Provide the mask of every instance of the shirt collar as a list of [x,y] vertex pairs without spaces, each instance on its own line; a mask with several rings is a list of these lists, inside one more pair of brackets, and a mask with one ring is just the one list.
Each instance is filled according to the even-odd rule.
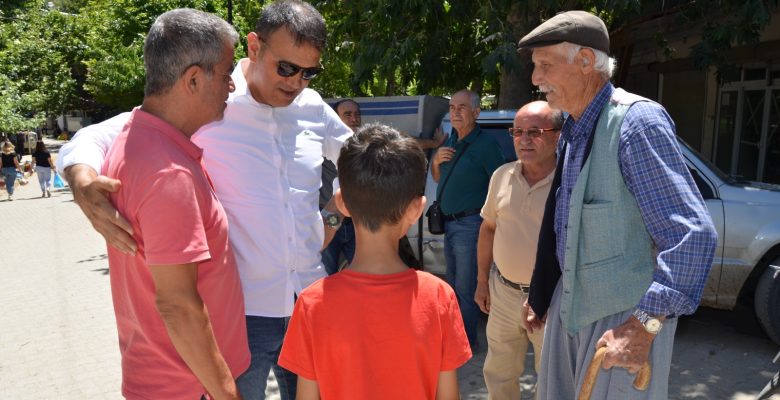
[[[515,163],[515,166],[512,173],[516,175],[518,179],[520,179],[527,184],[527,182],[522,174],[523,168],[523,163],[518,159]],[[549,174],[542,179],[535,183],[532,189],[535,187],[544,185],[551,182],[554,178],[555,172],[554,168]]]
[[161,135],[167,138],[190,157],[196,160],[200,160],[202,156],[203,150],[192,142],[186,135],[165,121],[158,117],[142,110],[141,107],[136,107],[132,112],[126,126],[133,124],[141,125],[144,129],[135,132],[144,132],[144,134],[150,134]]
[[592,131],[599,118],[601,111],[606,103],[611,97],[615,87],[608,81],[599,91],[592,101],[587,106],[580,119],[575,121],[573,117],[569,115],[566,120],[561,134],[566,142],[571,142],[581,140],[588,137]]
[[472,130],[463,140],[459,141],[458,139],[457,130],[454,128],[452,128],[452,133],[451,138],[453,146],[459,142],[472,144],[476,140],[477,136],[481,133],[481,129],[478,123]]

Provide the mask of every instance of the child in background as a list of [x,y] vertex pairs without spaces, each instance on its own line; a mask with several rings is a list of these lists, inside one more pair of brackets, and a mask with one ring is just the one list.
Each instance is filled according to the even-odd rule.
[[335,194],[336,203],[343,214],[352,217],[356,234],[356,252],[352,263],[339,273],[319,280],[303,291],[297,301],[284,342],[279,360],[280,365],[298,375],[298,399],[459,399],[456,370],[472,356],[454,292],[444,281],[428,273],[408,268],[398,256],[398,241],[419,218],[425,206],[423,193],[426,171],[425,155],[415,141],[384,125],[366,125],[345,143],[338,160],[340,188]]

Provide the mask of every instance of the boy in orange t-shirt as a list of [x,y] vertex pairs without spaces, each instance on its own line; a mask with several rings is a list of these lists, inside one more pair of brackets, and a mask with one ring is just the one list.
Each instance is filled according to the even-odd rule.
[[398,241],[419,218],[425,206],[424,189],[426,161],[423,153],[415,141],[384,125],[366,125],[345,143],[338,161],[340,188],[334,196],[340,211],[354,220],[356,235],[356,251],[352,264],[340,272],[316,282],[302,292],[296,303],[278,363],[298,375],[298,399],[459,399],[456,370],[472,356],[454,292],[444,281],[428,273],[409,269],[398,256]]

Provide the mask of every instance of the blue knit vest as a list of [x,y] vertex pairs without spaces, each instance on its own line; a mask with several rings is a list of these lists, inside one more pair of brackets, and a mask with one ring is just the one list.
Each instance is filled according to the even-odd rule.
[[635,307],[651,284],[655,266],[653,242],[643,222],[637,202],[626,186],[619,167],[618,154],[620,131],[624,118],[630,106],[636,101],[650,101],[617,88],[602,111],[595,130],[591,152],[580,173],[571,195],[562,283],[560,315],[565,329],[573,334],[582,328],[604,317]]

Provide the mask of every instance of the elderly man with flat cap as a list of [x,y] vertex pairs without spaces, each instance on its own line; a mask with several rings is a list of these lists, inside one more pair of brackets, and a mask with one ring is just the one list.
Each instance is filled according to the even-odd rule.
[[[602,370],[592,387],[594,399],[666,399],[673,341],[678,316],[693,313],[699,303],[718,239],[712,220],[681,155],[672,120],[661,105],[614,87],[609,81],[615,64],[609,57],[609,36],[605,24],[597,17],[584,11],[569,11],[549,19],[520,40],[519,49],[530,51],[534,66],[532,81],[546,96],[550,106],[569,113],[560,135],[558,166],[543,219],[529,299],[527,324],[532,330],[547,321],[538,388],[538,399],[574,399],[584,384],[586,369],[598,348],[606,347]],[[634,375],[647,360],[653,370],[647,390],[641,391],[632,387]]]

